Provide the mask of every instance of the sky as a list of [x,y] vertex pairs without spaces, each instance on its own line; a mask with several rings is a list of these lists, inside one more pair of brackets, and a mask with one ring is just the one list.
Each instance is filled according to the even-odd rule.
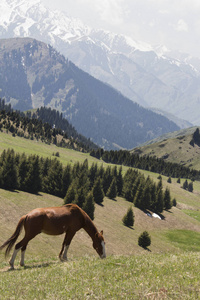
[[129,36],[136,40],[148,43],[154,46],[157,45],[164,45],[171,50],[177,50],[188,53],[192,55],[200,57],[200,0],[116,0],[42,0],[46,7],[53,9],[57,9],[66,12],[69,16],[81,19],[86,24],[93,28],[109,30],[115,33],[121,33]]

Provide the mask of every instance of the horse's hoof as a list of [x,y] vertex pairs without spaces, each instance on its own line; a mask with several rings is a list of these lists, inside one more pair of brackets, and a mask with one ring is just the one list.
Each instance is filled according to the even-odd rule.
[[14,265],[13,264],[9,262],[10,266],[10,270],[14,270]]
[[63,257],[59,257],[59,258],[61,262],[65,262],[69,259]]

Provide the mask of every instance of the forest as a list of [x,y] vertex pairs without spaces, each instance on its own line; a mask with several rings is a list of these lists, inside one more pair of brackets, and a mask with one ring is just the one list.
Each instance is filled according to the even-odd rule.
[[165,209],[170,209],[172,204],[169,188],[163,189],[161,178],[157,185],[150,177],[146,177],[138,171],[130,168],[126,172],[122,177],[122,167],[113,166],[99,167],[94,162],[89,169],[87,159],[82,163],[77,162],[73,166],[69,164],[65,167],[61,164],[57,158],[50,159],[41,157],[34,155],[19,154],[15,153],[13,149],[8,149],[3,151],[0,157],[0,188],[11,190],[21,190],[30,193],[37,193],[42,192],[54,195],[63,198],[63,204],[72,203],[76,203],[86,211],[93,220],[94,216],[95,203],[102,205],[104,196],[114,199],[118,196],[122,196],[128,201],[132,203],[137,207],[143,210],[149,209],[160,214]]
[[90,155],[97,158],[102,160],[108,163],[117,164],[136,168],[153,172],[158,173],[162,175],[169,176],[176,178],[187,178],[193,180],[200,180],[200,171],[195,170],[185,166],[175,163],[167,162],[163,159],[155,157],[145,156],[141,156],[138,154],[133,154],[127,150],[122,150],[116,151],[112,150],[110,151],[106,151],[103,149],[91,149]]

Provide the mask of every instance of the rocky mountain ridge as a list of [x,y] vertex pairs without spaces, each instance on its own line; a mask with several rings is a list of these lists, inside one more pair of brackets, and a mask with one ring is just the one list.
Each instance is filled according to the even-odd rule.
[[164,47],[153,47],[144,43],[138,42],[129,37],[108,32],[101,30],[94,30],[85,25],[79,20],[68,17],[65,13],[57,11],[52,11],[44,7],[40,0],[27,1],[21,0],[2,0],[0,4],[0,38],[21,37],[32,37],[49,44],[54,47],[79,67],[96,78],[109,84],[118,90],[124,95],[139,104],[149,108],[153,107],[173,114],[177,117],[184,119],[195,125],[200,124],[199,110],[200,106],[200,60],[184,54],[171,52]]

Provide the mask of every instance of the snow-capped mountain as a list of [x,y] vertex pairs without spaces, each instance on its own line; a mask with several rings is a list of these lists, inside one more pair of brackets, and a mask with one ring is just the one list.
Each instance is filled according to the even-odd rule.
[[127,97],[143,106],[152,107],[166,111],[175,115],[180,118],[185,119],[196,125],[200,125],[200,117],[199,113],[200,105],[200,60],[192,58],[186,55],[174,54],[165,48],[164,46],[154,47],[144,43],[135,41],[132,38],[121,35],[115,34],[102,30],[94,30],[85,25],[79,20],[68,17],[65,13],[50,10],[45,7],[40,0],[1,0],[0,7],[0,38],[21,37],[32,37],[50,44],[72,61],[79,67],[93,76],[111,85],[117,89]]

